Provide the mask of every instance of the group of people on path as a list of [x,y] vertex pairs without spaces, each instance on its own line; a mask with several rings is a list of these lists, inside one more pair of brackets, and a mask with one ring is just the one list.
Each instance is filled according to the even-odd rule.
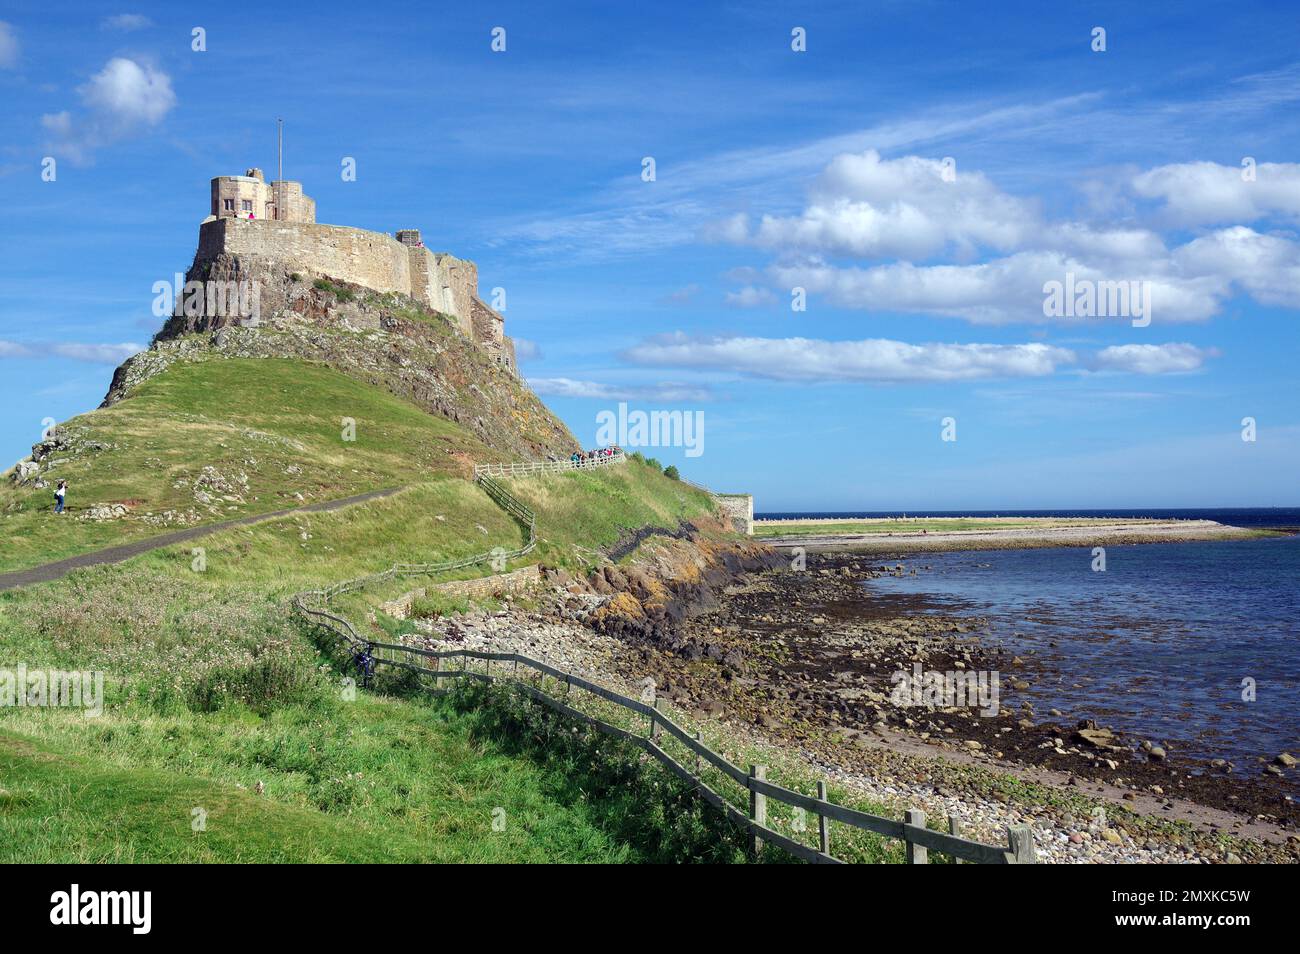
[[613,457],[622,451],[615,444],[605,448],[600,448],[589,451],[577,451],[572,454],[570,458],[571,463],[578,465],[588,462],[593,462],[601,459]]

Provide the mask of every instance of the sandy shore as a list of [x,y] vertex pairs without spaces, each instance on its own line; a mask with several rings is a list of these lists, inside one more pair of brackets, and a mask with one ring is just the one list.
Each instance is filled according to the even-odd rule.
[[[827,533],[819,529],[838,521],[824,520],[755,521],[755,528],[779,527],[783,532],[778,536],[764,536],[762,541],[778,548],[802,547],[814,551],[859,552],[905,552],[1068,547],[1254,538],[1274,532],[1234,527],[1207,520],[1171,520],[1064,521],[1057,518],[993,518],[980,523],[991,524],[1005,522],[1013,525],[1004,527],[988,526],[972,530],[927,530]],[[843,524],[861,526],[872,521],[844,519]],[[816,531],[800,532],[800,524],[820,528]],[[931,526],[942,521],[928,519],[925,524]]]

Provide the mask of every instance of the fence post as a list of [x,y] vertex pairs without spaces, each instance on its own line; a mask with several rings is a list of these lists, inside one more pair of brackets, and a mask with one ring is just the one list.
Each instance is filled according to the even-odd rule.
[[[928,864],[928,848],[912,842],[909,832],[904,832],[906,856],[906,864]],[[925,813],[917,809],[908,809],[905,815],[906,824],[918,827],[924,828],[926,824]]]
[[1032,830],[1028,825],[1011,826],[1007,830],[1010,853],[1013,858],[1013,863],[1022,864],[1030,864],[1035,863]]
[[[651,740],[657,743],[661,737],[662,733],[662,727],[658,719],[653,716],[651,718]],[[657,696],[654,701],[654,709],[658,712],[663,713],[665,704],[663,699]]]
[[[948,821],[949,833],[955,836],[961,836],[961,824],[958,818],[952,815],[948,815]],[[964,863],[962,859],[958,857],[953,857],[953,863],[958,864]]]
[[[758,792],[752,783],[754,779],[761,781],[766,779],[766,766],[751,764],[749,776],[751,780],[749,787],[750,793],[750,816],[752,821],[759,825],[766,826],[767,814],[767,808],[766,795]],[[752,846],[756,858],[762,850],[762,839],[755,833],[752,840]]]
[[[829,820],[825,814],[819,814],[819,848],[822,854],[830,855],[830,843]],[[825,781],[818,781],[817,786],[817,798],[822,801],[827,801],[827,785]]]
[[[695,772],[696,776],[699,776],[701,771],[701,754],[696,750],[695,757]],[[702,735],[700,730],[696,730],[694,733],[694,738],[697,743],[702,743]]]

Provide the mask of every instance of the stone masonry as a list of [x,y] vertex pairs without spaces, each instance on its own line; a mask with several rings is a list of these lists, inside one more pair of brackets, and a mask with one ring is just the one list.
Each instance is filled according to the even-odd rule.
[[211,214],[201,225],[195,265],[223,257],[275,263],[289,272],[355,284],[383,293],[397,292],[453,318],[465,336],[480,345],[497,363],[517,374],[513,343],[504,333],[504,317],[479,299],[476,263],[425,248],[418,229],[401,229],[394,236],[351,227],[315,223],[315,202],[303,194],[300,182],[265,183],[260,169],[249,169],[247,175],[218,177],[212,180]]
[[222,176],[211,179],[211,217],[251,220],[263,219],[299,222],[315,222],[315,202],[304,194],[301,183],[293,181],[277,181],[267,184],[261,169],[250,167],[243,176]]
[[465,580],[447,582],[410,591],[391,601],[381,604],[380,609],[386,614],[396,619],[403,620],[408,618],[414,601],[426,595],[431,589],[447,596],[475,599],[524,593],[536,588],[541,582],[540,570],[538,564],[531,564],[510,572]]
[[714,494],[714,498],[727,515],[736,531],[749,535],[753,535],[753,496],[749,494]]

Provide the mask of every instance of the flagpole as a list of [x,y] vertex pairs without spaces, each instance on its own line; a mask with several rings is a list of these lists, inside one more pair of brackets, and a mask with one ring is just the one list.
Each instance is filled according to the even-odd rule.
[[282,213],[281,206],[284,192],[283,181],[283,119],[277,119],[278,133],[278,172],[277,181],[280,185],[280,194],[277,198],[276,203],[276,219],[282,219]]

